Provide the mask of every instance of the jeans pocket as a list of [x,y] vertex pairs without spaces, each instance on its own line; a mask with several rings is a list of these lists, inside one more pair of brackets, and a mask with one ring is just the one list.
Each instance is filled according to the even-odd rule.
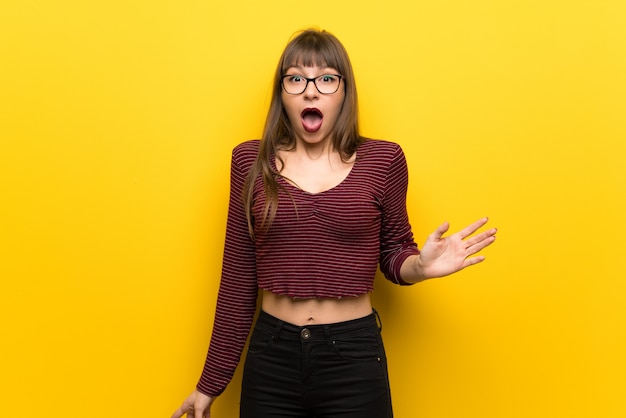
[[377,335],[371,334],[373,335],[366,335],[334,340],[333,345],[335,352],[341,357],[346,360],[353,361],[368,361],[375,360],[380,362],[383,355],[384,357],[384,351],[382,351],[380,341]]
[[252,334],[248,348],[248,355],[252,355],[261,354],[268,350],[274,339],[273,335],[269,333],[256,329],[255,329]]

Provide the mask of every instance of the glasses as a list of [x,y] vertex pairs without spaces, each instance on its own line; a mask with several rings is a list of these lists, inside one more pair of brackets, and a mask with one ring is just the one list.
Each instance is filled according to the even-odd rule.
[[309,82],[313,82],[316,88],[320,94],[334,94],[339,88],[342,77],[341,75],[333,74],[326,74],[313,78],[308,78],[297,74],[295,75],[286,75],[281,78],[281,83],[286,93],[293,95],[298,95],[303,93],[307,89]]

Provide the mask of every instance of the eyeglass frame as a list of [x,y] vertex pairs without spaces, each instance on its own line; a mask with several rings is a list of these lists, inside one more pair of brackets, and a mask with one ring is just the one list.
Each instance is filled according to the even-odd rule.
[[[312,78],[307,78],[302,75],[298,74],[286,74],[281,77],[281,85],[286,94],[293,95],[299,95],[304,93],[308,87],[309,82],[313,82],[316,89],[320,94],[327,95],[334,94],[338,91],[344,76],[337,74],[323,74],[319,76]],[[315,80],[325,76],[334,76],[339,78],[339,82],[337,88],[334,92],[330,93],[324,93],[320,91],[317,85]],[[284,83],[284,79],[288,77],[292,77],[295,76],[299,76],[307,81],[303,90],[299,93],[289,93],[286,89]]]

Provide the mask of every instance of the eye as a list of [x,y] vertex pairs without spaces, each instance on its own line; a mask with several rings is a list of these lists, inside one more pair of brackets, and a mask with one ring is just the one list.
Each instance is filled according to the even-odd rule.
[[301,75],[290,75],[286,77],[286,81],[292,84],[296,84],[301,83],[305,80],[304,79]]
[[319,77],[318,76],[318,81],[320,81],[322,83],[333,83],[337,82],[338,78],[337,76],[333,75],[323,75]]

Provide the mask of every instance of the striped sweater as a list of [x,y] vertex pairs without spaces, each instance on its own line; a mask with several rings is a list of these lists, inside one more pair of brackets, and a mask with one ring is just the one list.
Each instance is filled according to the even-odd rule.
[[299,298],[335,298],[361,295],[372,291],[374,278],[378,266],[387,278],[394,283],[405,285],[400,276],[400,267],[408,256],[419,253],[413,237],[406,209],[408,175],[405,157],[399,145],[385,141],[367,139],[358,147],[354,164],[348,176],[338,185],[321,193],[313,194],[299,189],[280,177],[278,211],[268,231],[260,230],[260,220],[265,202],[263,182],[259,177],[255,183],[253,208],[255,239],[250,238],[245,214],[241,199],[245,178],[257,156],[259,140],[245,142],[234,148],[231,167],[231,187],[222,272],[212,337],[203,372],[197,387],[200,392],[213,396],[219,395],[230,381],[238,363],[253,320],[259,288],[278,294]]

